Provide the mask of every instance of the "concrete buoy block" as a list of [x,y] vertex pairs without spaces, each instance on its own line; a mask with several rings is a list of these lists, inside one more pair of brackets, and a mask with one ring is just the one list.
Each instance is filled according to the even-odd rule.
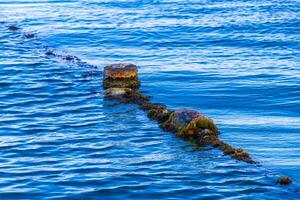
[[134,89],[139,87],[140,83],[140,82],[137,76],[138,69],[136,65],[124,63],[119,63],[121,64],[115,64],[109,65],[104,68],[103,79],[103,87],[106,88],[130,88]]
[[122,63],[118,63],[120,64],[115,64],[109,65],[104,68],[104,79],[110,78],[115,79],[122,78],[132,78],[137,76],[138,69],[136,65],[132,64]]

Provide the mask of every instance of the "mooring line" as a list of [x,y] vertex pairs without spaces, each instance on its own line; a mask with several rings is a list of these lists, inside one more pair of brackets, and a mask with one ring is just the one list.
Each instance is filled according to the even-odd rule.
[[[72,55],[61,53],[58,52],[54,50],[55,49],[48,46],[50,45],[44,44],[41,42],[40,46],[41,45],[44,51],[43,54],[48,57],[54,57],[61,60],[74,63],[75,64],[82,67],[89,68],[98,69],[98,66],[90,64],[80,59],[79,57]],[[6,27],[8,30],[16,32],[19,31],[22,36],[26,39],[32,40],[36,39],[36,41],[38,41],[36,33],[28,32],[23,32],[21,28],[20,27],[13,24],[11,25],[6,25]],[[102,73],[101,71],[97,70],[98,73]],[[6,24],[4,23],[3,23],[4,25]]]
[[[258,162],[253,160],[247,152],[240,148],[235,148],[219,139],[219,131],[214,121],[198,111],[184,108],[184,109],[173,110],[168,108],[162,104],[152,103],[149,98],[141,93],[139,89],[140,85],[140,81],[138,77],[138,68],[135,64],[122,63],[105,66],[103,72],[103,87],[105,91],[105,98],[110,99],[118,99],[123,103],[137,104],[139,108],[147,112],[147,117],[158,122],[160,127],[165,131],[172,132],[177,136],[185,140],[187,140],[201,147],[210,146],[217,148],[227,155],[234,159],[259,166]],[[288,185],[292,183],[292,179],[288,177],[279,177],[277,183],[281,185]]]

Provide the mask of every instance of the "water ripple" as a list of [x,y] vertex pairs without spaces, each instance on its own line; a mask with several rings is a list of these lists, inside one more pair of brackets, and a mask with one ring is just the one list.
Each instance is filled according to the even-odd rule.
[[[299,89],[300,79],[299,62],[300,48],[299,15],[300,5],[298,0],[278,1],[226,1],[194,0],[142,1],[50,0],[14,0],[1,0],[0,5],[0,46],[2,51],[0,57],[0,139],[0,199],[155,199],[161,198],[176,199],[299,199],[299,166],[300,96]],[[153,97],[153,101],[165,104],[172,108],[191,107],[211,116],[220,127],[222,139],[247,150],[261,165],[249,165],[235,161],[213,148],[201,148],[161,131],[158,126],[134,105],[115,105],[118,102],[103,100],[102,79],[102,68],[107,64],[124,61],[139,64],[143,91]],[[289,187],[279,187],[275,181],[281,174],[292,177],[295,183]],[[17,31],[8,30],[8,25],[16,25],[22,29]],[[53,51],[56,55],[46,56],[46,51]],[[34,38],[26,38],[26,34],[33,34]]]

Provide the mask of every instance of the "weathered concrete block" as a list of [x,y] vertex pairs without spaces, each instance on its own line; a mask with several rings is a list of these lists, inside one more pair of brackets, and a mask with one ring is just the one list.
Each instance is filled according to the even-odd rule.
[[104,68],[103,81],[103,86],[105,89],[108,88],[130,88],[135,89],[139,87],[140,86],[140,82],[137,76],[138,69],[136,65],[131,64],[127,64],[121,63],[122,64],[117,64],[109,65]]
[[137,75],[138,69],[136,65],[132,64],[122,63],[118,63],[120,64],[115,64],[109,65],[104,68],[104,79],[110,78],[115,79],[126,79],[130,78],[137,77]]

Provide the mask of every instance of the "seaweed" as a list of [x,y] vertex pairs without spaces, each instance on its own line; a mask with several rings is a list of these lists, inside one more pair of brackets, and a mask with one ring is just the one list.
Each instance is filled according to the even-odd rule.
[[25,38],[30,39],[32,39],[35,35],[31,33],[27,33],[23,36],[25,36]]
[[21,29],[19,28],[18,27],[14,25],[11,25],[7,28],[10,30],[15,31]]
[[218,136],[218,129],[214,122],[210,119],[206,117],[200,116],[191,121],[186,127],[184,127],[182,131],[186,133],[191,134],[200,130],[204,130],[206,129],[211,130],[212,134],[216,136],[217,134]]
[[158,123],[162,123],[168,120],[172,111],[167,109],[166,107],[162,106],[158,107],[157,107],[150,110],[149,111],[147,116],[151,119],[158,121]]
[[171,112],[168,119],[165,121],[161,123],[160,124],[160,128],[167,132],[175,132],[176,134],[177,128],[172,122],[172,120],[174,113],[174,112]]
[[110,88],[115,88],[113,87],[122,88],[130,88],[135,89],[139,88],[140,84],[140,82],[138,78],[137,77],[125,78],[113,78],[109,77],[104,80],[103,86],[105,89]]
[[55,53],[51,50],[49,50],[45,52],[45,55],[50,56],[51,55],[55,55]]
[[66,55],[68,56],[64,56],[62,59],[64,60],[71,61],[80,61],[80,59],[76,56]]
[[212,142],[212,146],[213,146],[223,151],[224,155],[228,155],[234,159],[246,162],[247,163],[253,164],[257,163],[257,162],[253,160],[249,154],[242,149],[240,148],[234,148],[230,145],[222,141],[217,138],[213,141]]
[[292,183],[293,181],[291,178],[287,177],[280,177],[277,181],[278,184],[283,185],[288,185]]
[[161,106],[148,102],[149,101],[144,101],[146,102],[143,102],[140,106],[141,109],[145,111],[149,111],[155,109],[157,109]]

